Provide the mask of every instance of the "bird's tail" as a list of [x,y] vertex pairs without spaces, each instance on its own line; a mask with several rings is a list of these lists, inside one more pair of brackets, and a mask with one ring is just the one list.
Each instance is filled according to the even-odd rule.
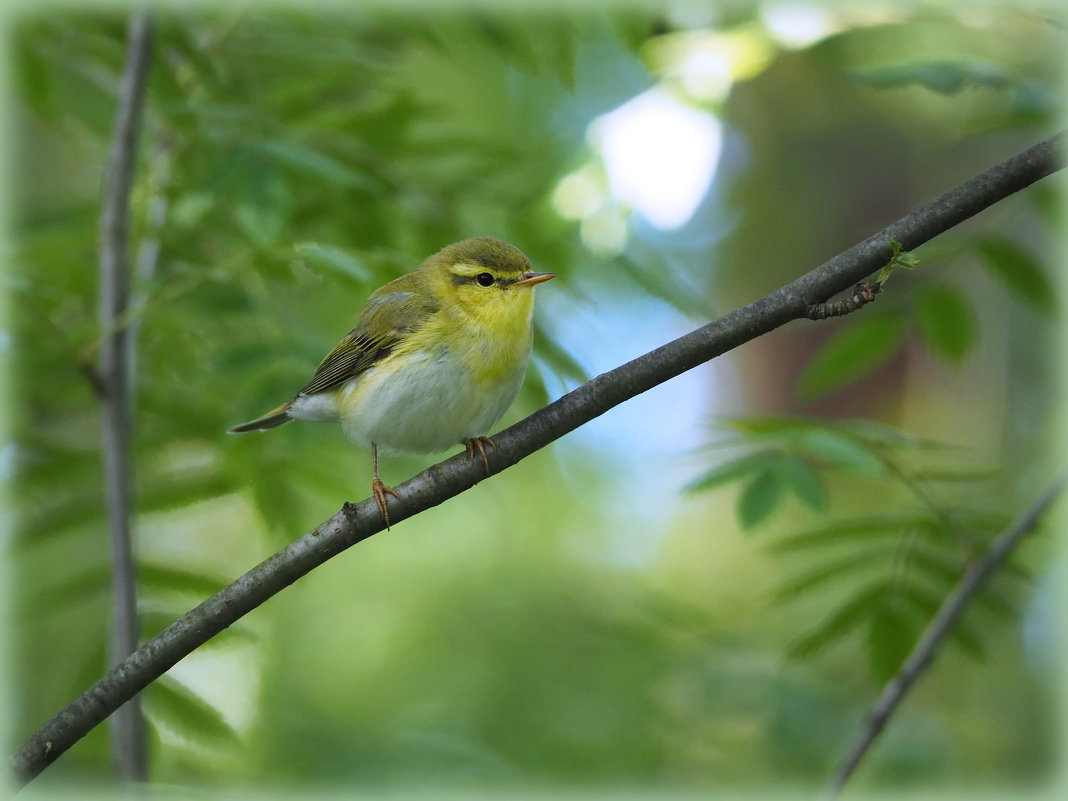
[[293,419],[289,414],[291,403],[286,403],[250,421],[240,424],[228,429],[228,433],[242,433],[259,430],[267,430],[281,425]]

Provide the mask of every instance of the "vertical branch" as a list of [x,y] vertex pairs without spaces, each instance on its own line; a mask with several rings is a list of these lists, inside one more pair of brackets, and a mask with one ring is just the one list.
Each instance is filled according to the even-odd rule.
[[[110,658],[116,664],[138,647],[139,631],[136,610],[136,583],[130,531],[132,484],[131,459],[131,400],[129,368],[131,342],[127,328],[119,323],[127,309],[129,292],[129,257],[128,252],[129,202],[153,39],[152,13],[142,8],[132,15],[128,31],[128,52],[121,81],[115,123],[103,189],[99,255],[101,328],[107,333],[101,347],[99,371],[101,400],[104,474],[112,554],[113,624]],[[133,781],[147,779],[147,756],[145,726],[138,698],[134,697],[117,712],[112,723],[113,757],[121,778]]]
[[166,133],[157,129],[151,133],[159,143],[153,154],[150,168],[152,189],[147,202],[145,226],[141,235],[133,270],[134,285],[130,295],[127,331],[128,341],[128,380],[131,386],[137,383],[136,345],[150,296],[150,286],[154,279],[161,248],[161,239],[167,220],[169,209],[168,189],[171,181],[172,163],[172,143]]
[[832,799],[837,796],[913,685],[932,663],[935,655],[971,602],[1027,535],[1033,532],[1048,509],[1068,483],[1068,473],[1057,479],[1035,500],[1015,523],[995,540],[985,557],[965,573],[923,633],[895,676],[888,682],[879,698],[869,712],[864,724],[823,793],[823,799]]

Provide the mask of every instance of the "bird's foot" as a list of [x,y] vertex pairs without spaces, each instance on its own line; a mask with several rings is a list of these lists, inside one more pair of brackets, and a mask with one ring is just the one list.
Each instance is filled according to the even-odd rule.
[[387,495],[391,495],[395,498],[399,500],[401,496],[392,488],[385,485],[376,475],[372,482],[372,493],[386,526],[387,531],[390,527],[390,521],[388,511],[388,504]]
[[486,447],[495,447],[491,438],[483,436],[479,436],[467,440],[465,444],[469,458],[474,460],[477,449],[485,468],[486,475],[489,476],[489,464]]

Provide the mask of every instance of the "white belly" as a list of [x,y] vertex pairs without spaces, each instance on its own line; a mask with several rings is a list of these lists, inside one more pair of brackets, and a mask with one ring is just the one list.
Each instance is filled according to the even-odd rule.
[[474,437],[489,434],[491,428],[503,415],[516,397],[524,376],[527,358],[523,358],[506,378],[489,386],[475,382],[461,362],[443,350],[435,354],[424,353],[412,354],[404,368],[391,371],[372,368],[341,389],[336,401],[343,427],[350,438],[365,443],[373,442],[385,450],[422,453],[444,451]]

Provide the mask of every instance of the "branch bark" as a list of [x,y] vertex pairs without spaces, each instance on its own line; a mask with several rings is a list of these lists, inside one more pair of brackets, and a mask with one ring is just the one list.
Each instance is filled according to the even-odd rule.
[[1014,524],[997,538],[983,559],[965,573],[923,633],[895,676],[888,682],[879,698],[871,708],[862,727],[823,793],[823,799],[834,799],[849,779],[910,689],[932,663],[935,655],[971,602],[1021,542],[1035,530],[1045,513],[1068,483],[1068,473],[1057,479],[1034,501]]
[[[1062,167],[1065,134],[1062,133],[994,166],[783,287],[688,334],[592,380],[497,435],[489,474],[499,473],[539,449],[625,401],[765,333],[806,315],[808,307],[852,286],[884,265],[893,254],[888,240],[895,239],[908,251]],[[338,513],[234,581],[146,643],[33,733],[9,760],[19,783],[27,783],[119,706],[192,651],[293,582],[342,551],[384,529],[383,523],[372,498],[356,503],[346,503]],[[402,496],[389,504],[394,525],[465,491],[485,477],[483,465],[460,454],[432,466],[396,488]]]
[[[112,664],[118,664],[138,647],[139,633],[136,604],[136,582],[130,526],[132,485],[130,450],[132,412],[130,378],[133,343],[128,327],[115,324],[126,314],[129,296],[129,203],[153,40],[151,13],[143,9],[132,16],[129,26],[127,58],[120,86],[116,118],[104,186],[100,230],[100,318],[102,330],[108,332],[102,343],[97,384],[101,399],[104,476],[112,557],[113,623],[110,656]],[[138,696],[132,695],[112,718],[112,754],[119,776],[128,781],[144,781],[147,777],[146,731]]]

